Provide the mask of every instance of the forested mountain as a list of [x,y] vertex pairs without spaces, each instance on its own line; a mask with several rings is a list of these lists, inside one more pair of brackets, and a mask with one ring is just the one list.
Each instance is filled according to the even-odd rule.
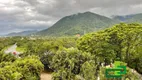
[[16,32],[18,33],[15,32],[7,34],[6,36],[27,36],[34,33],[39,32],[36,30],[30,30],[32,31],[28,31]]
[[59,20],[59,21],[49,28],[44,30],[37,33],[37,35],[55,36],[63,36],[74,35],[79,34],[81,35],[85,33],[96,31],[106,28],[113,25],[114,24],[118,23],[118,22],[107,17],[103,16],[93,13],[89,12],[84,12],[86,13],[80,13],[68,16],[65,17]]
[[142,23],[142,13],[138,13],[140,14],[134,14],[122,16],[113,16],[115,17],[112,19],[117,20],[124,22],[130,23],[135,22]]

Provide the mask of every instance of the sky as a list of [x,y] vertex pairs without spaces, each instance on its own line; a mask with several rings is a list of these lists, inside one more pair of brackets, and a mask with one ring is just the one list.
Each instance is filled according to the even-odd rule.
[[88,11],[109,17],[113,15],[126,15],[131,14],[142,13],[142,0],[0,0],[0,35],[2,35],[13,32],[19,32],[29,30],[40,30],[45,29],[51,26],[59,20],[65,16],[72,15],[70,14],[82,13]]

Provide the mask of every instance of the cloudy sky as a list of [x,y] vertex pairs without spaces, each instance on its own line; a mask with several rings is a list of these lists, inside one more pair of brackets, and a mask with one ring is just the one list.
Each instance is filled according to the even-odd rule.
[[115,15],[124,15],[129,14],[142,13],[142,0],[0,0],[0,35],[6,34],[12,32],[18,32],[28,30],[41,30],[49,27],[55,23],[57,21],[63,17],[69,15],[74,14],[80,12],[90,11],[96,13],[110,17],[110,16]]

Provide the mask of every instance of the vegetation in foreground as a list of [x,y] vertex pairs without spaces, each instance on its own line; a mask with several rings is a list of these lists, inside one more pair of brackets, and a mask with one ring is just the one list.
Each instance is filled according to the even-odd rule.
[[[0,51],[1,49],[0,58],[0,68],[1,66],[0,73],[0,79],[3,80],[7,79],[18,80],[36,80],[40,79],[40,73],[43,69],[43,65],[44,65],[44,69],[52,70],[53,72],[53,80],[96,80],[99,76],[101,80],[107,80],[105,77],[105,67],[100,66],[100,63],[105,63],[105,65],[107,65],[114,62],[118,57],[122,62],[127,63],[127,73],[123,78],[127,77],[128,75],[133,80],[139,80],[139,78],[136,74],[132,73],[130,68],[137,70],[141,75],[142,71],[142,52],[142,25],[140,24],[134,23],[128,24],[122,23],[112,27],[98,32],[92,33],[87,34],[79,38],[56,38],[40,39],[36,39],[27,37],[23,37],[1,38],[0,41]],[[3,53],[3,49],[8,46],[15,44],[16,42],[19,49],[17,50],[22,50],[22,52],[24,52],[19,55],[20,58],[16,58],[12,55]],[[119,80],[117,79],[112,79],[115,80]]]

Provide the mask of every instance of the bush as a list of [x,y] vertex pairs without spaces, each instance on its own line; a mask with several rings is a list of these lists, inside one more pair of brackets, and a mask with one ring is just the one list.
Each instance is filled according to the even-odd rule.
[[6,54],[2,52],[0,52],[0,63],[3,62],[12,62],[16,60],[16,57],[9,53],[10,54]]
[[3,68],[0,68],[0,75],[1,73],[0,77],[0,80],[39,80],[40,78],[40,73],[43,69],[43,64],[40,62],[38,57],[34,56],[28,56],[30,57],[26,57],[22,59],[23,58],[19,59],[18,59],[12,63],[1,63],[0,66]]
[[[82,78],[87,79],[89,78],[85,75],[89,74],[85,72],[88,72],[87,68],[88,69],[92,71],[94,71],[94,72],[90,72],[90,75],[96,75],[91,73],[95,73],[95,64],[94,65],[95,61],[93,60],[93,56],[91,54],[79,51],[78,49],[72,48],[68,48],[70,49],[65,49],[61,51],[58,51],[54,56],[52,60],[52,63],[51,63],[53,70],[54,68],[53,79],[56,80],[61,80],[59,79],[66,80],[70,80],[75,79],[76,74],[77,75],[80,75]],[[90,77],[93,79],[96,77],[94,76]]]

